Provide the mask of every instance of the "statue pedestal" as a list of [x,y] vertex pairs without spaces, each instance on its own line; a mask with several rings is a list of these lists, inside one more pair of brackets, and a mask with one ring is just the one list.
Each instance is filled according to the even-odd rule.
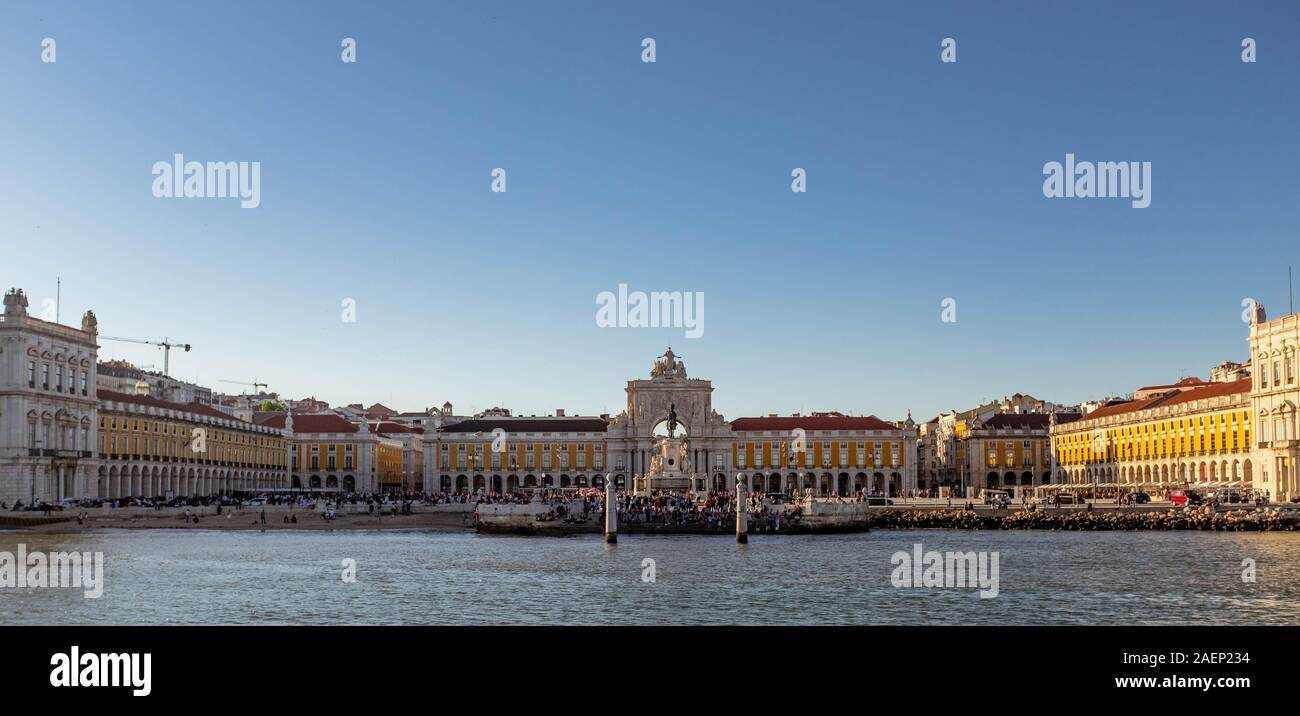
[[689,454],[686,440],[682,438],[664,437],[658,439],[649,472],[644,478],[644,489],[641,494],[647,494],[659,491],[685,492],[692,489],[691,478],[688,468]]

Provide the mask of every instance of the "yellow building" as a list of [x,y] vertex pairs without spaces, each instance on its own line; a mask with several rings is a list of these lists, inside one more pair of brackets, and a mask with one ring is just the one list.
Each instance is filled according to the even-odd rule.
[[[803,495],[807,489],[819,496],[854,495],[861,491],[871,494],[901,494],[914,484],[916,430],[911,426],[900,426],[872,416],[859,417],[827,412],[803,416],[777,416],[738,418],[730,422],[731,438],[731,463],[736,471],[747,476],[750,490]],[[728,489],[726,482],[715,480],[714,490]]]
[[288,488],[328,491],[371,493],[379,489],[378,458],[379,436],[334,413],[277,415],[264,419],[261,424],[282,429],[290,443],[292,459]]
[[377,453],[379,490],[387,492],[402,491],[404,474],[403,465],[403,447],[401,441],[380,437],[376,446]]
[[1074,422],[1055,426],[1051,434],[1059,466],[1059,481],[1084,484],[1117,484],[1128,487],[1150,486],[1166,488],[1184,485],[1234,485],[1251,488],[1255,477],[1252,456],[1253,423],[1250,408],[1251,379],[1212,383],[1190,389],[1176,390],[1139,400],[1113,401]]
[[423,428],[395,422],[370,423],[369,430],[379,436],[382,442],[380,464],[380,490],[394,492],[423,492],[424,470]]
[[133,395],[100,389],[97,393],[99,401],[97,447],[102,463],[99,469],[100,496],[109,498],[138,497],[197,496],[275,488],[285,486],[286,443],[280,429],[244,422],[210,407],[196,403],[173,403],[142,395]]
[[541,487],[583,487],[604,485],[606,420],[596,417],[562,416],[538,418],[503,416],[464,419],[426,435],[426,470],[433,478],[425,481],[432,489],[450,492],[513,492],[520,488]]
[[1053,421],[1060,426],[1079,420],[1079,413],[1001,413],[985,419],[958,420],[952,428],[958,483],[970,497],[977,496],[980,489],[1007,489],[1016,499],[1033,487],[1051,483],[1051,460],[1049,430]]

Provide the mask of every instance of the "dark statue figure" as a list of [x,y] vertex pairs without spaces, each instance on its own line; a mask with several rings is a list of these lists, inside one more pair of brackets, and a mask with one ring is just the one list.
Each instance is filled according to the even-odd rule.
[[675,411],[675,403],[671,403],[667,421],[668,423],[668,437],[672,438],[673,437],[678,424],[677,415]]

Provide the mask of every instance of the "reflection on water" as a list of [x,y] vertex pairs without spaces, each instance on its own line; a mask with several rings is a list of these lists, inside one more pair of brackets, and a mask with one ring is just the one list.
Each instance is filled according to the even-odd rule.
[[[65,535],[0,532],[0,551],[14,552],[21,541],[31,550],[103,550],[106,566],[104,597],[84,600],[80,590],[0,590],[0,624],[1065,624],[1298,624],[1294,605],[1300,602],[1300,533],[876,531],[868,534],[821,536],[752,536],[749,546],[739,546],[729,537],[621,535],[618,546],[607,547],[599,535],[569,538],[520,538],[434,531],[251,532],[124,530]],[[988,550],[1000,553],[1000,596],[981,600],[974,590],[892,588],[890,555],[920,542],[926,550]],[[357,581],[349,585],[340,579],[345,557],[357,560]],[[1257,582],[1242,583],[1242,563],[1247,557],[1257,561]],[[642,582],[643,558],[655,559],[655,582]]]

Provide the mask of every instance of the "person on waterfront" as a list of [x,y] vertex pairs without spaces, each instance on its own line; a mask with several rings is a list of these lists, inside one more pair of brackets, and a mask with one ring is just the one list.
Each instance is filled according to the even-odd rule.
[[260,521],[261,525],[265,526],[267,524],[266,513],[265,509],[260,510]]

